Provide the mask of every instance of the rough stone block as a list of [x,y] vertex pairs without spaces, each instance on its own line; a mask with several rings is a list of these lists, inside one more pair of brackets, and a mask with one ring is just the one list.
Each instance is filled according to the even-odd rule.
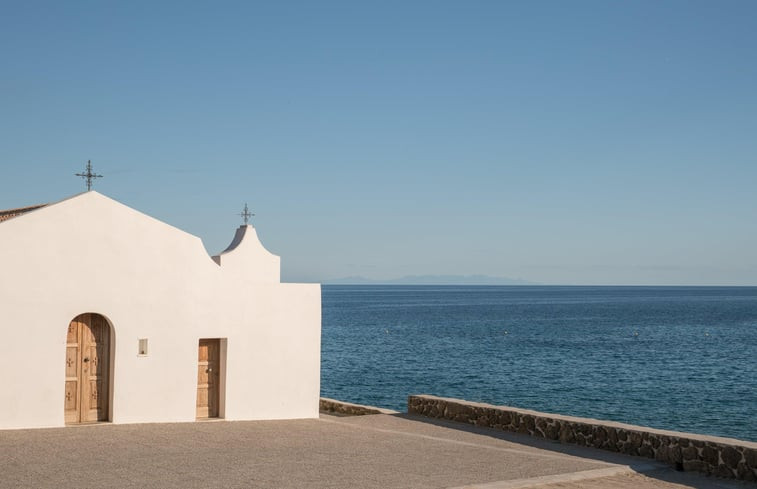
[[742,460],[742,453],[733,447],[729,446],[725,446],[721,452],[721,457],[723,461],[728,467],[732,469],[736,469],[738,465]]
[[649,445],[645,445],[639,448],[639,455],[643,457],[650,458],[655,458],[656,453],[654,449]]
[[655,452],[654,456],[656,460],[661,461],[667,463],[671,463],[670,448],[665,445],[661,445]]
[[702,460],[704,461],[713,467],[717,467],[719,464],[719,453],[714,447],[710,445],[706,445],[702,450]]
[[534,430],[536,425],[535,421],[534,416],[530,415],[524,415],[524,421],[526,428],[529,432],[533,432]]
[[724,464],[719,464],[712,472],[712,474],[718,477],[727,478],[735,478],[736,470],[728,467]]
[[607,430],[608,437],[608,441],[613,445],[617,445],[618,439],[618,433],[617,429],[610,427]]
[[631,455],[638,455],[638,449],[629,441],[622,443],[620,452],[626,454]]
[[658,449],[661,445],[665,444],[659,435],[654,435],[649,437],[649,441],[652,446],[654,449]]
[[688,446],[682,450],[682,455],[683,461],[688,461],[697,460],[699,459],[698,450],[693,446]]
[[597,425],[594,426],[593,435],[593,439],[594,437],[595,442],[600,442],[600,446],[607,438],[607,431],[604,427]]
[[682,454],[682,449],[677,445],[673,445],[671,446],[670,447],[670,454],[671,462],[675,464],[679,464],[682,463],[683,459]]
[[566,424],[563,424],[560,429],[559,436],[559,440],[563,443],[573,443],[575,440],[575,434],[571,427]]
[[512,413],[512,425],[514,430],[517,431],[523,424],[522,415],[519,413]]
[[746,448],[744,451],[744,456],[746,464],[753,469],[757,470],[757,449]]
[[547,439],[555,440],[559,438],[560,434],[560,428],[559,424],[555,422],[556,423],[551,423],[547,425],[544,434]]
[[642,442],[642,438],[641,433],[640,433],[636,431],[633,431],[629,433],[630,443],[635,449],[637,449],[641,447]]

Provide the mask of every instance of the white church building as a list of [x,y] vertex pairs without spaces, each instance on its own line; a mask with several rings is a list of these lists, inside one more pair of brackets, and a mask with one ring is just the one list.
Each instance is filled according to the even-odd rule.
[[240,226],[229,247],[218,256],[209,257],[200,239],[91,190],[56,203],[0,212],[0,328],[5,344],[0,360],[5,385],[0,391],[0,429],[60,426],[105,421],[116,423],[183,422],[207,418],[234,420],[313,418],[318,416],[320,381],[321,285],[280,283],[280,259],[263,248],[252,225]]

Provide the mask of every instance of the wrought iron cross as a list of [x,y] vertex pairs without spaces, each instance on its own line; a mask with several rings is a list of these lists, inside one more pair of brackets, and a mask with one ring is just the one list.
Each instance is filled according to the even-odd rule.
[[244,224],[247,225],[250,217],[252,217],[256,215],[252,213],[251,213],[248,207],[247,203],[245,203],[244,209],[242,213],[238,214],[244,219]]
[[87,186],[87,190],[90,191],[92,187],[93,180],[96,178],[102,178],[103,176],[92,172],[92,168],[91,161],[89,159],[86,168],[86,173],[80,173],[74,174],[86,179]]

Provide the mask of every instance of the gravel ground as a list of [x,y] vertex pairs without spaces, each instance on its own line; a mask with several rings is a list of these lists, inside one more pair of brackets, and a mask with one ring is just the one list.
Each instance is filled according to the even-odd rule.
[[525,487],[564,488],[694,488],[747,487],[691,474],[679,474],[644,460],[577,447],[566,446],[527,437],[401,415],[381,415],[342,417],[322,415],[320,419],[276,421],[222,421],[164,424],[117,425],[107,424],[49,429],[0,431],[0,488],[146,488],[363,488],[367,489],[473,487],[490,489]]

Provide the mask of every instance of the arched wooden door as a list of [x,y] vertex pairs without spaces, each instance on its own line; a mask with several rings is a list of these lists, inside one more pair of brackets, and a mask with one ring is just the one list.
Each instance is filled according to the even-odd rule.
[[106,319],[98,314],[86,313],[78,316],[71,321],[68,327],[66,353],[65,408],[65,423],[70,424],[103,421],[107,421],[109,413],[110,341],[110,327]]

